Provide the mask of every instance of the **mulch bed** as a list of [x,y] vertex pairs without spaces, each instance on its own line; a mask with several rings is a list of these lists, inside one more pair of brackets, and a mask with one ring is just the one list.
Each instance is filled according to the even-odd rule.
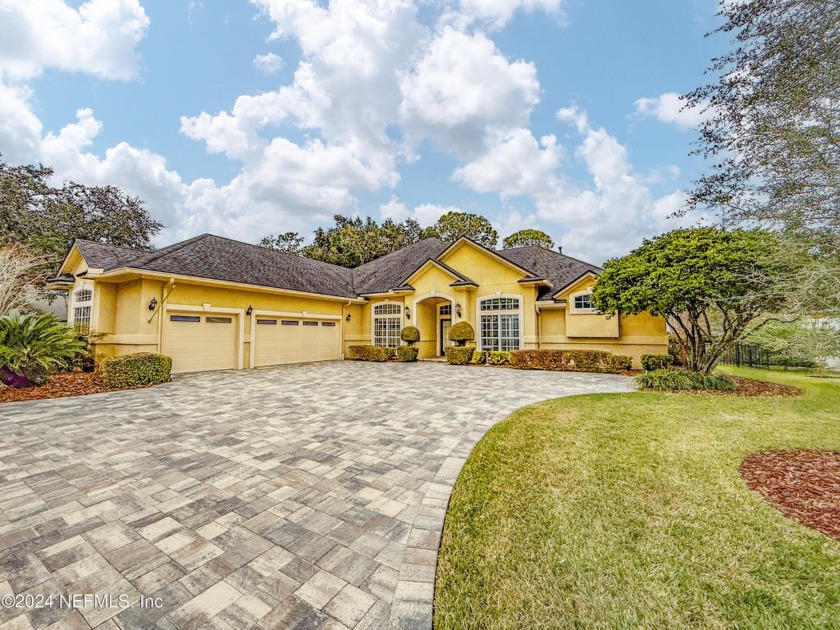
[[755,396],[776,396],[785,397],[798,396],[804,394],[804,390],[794,387],[777,383],[763,381],[740,377],[730,377],[735,381],[737,385],[736,389],[732,391],[710,390],[694,390],[678,392],[676,393],[682,393],[712,395],[722,395],[754,397]]
[[752,455],[744,460],[738,470],[750,488],[758,493],[785,515],[840,542],[840,452],[816,450],[788,450],[784,451],[767,451]]
[[106,386],[97,372],[69,372],[50,375],[45,386],[26,388],[11,388],[0,385],[0,403],[17,401],[63,397],[114,391],[116,391]]

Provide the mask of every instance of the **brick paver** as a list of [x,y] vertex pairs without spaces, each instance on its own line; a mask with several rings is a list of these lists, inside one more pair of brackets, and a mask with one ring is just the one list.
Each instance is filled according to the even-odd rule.
[[[186,375],[154,388],[81,397],[0,405],[0,603],[3,595],[55,596],[51,607],[0,607],[0,628],[158,628],[162,630],[308,628],[430,628],[436,555],[451,488],[470,450],[486,430],[516,408],[543,399],[580,393],[632,391],[632,380],[621,376],[534,372],[428,364],[382,364],[331,362],[246,371]],[[92,603],[66,598],[111,595]]]

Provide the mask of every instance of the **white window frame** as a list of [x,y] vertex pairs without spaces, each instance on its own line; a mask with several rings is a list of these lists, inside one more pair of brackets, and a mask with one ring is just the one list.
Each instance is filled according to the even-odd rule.
[[[69,323],[72,324],[77,334],[84,335],[89,335],[91,328],[93,297],[93,288],[86,285],[82,285],[72,293],[72,302],[69,315]],[[82,299],[79,295],[84,293],[87,294]]]
[[588,289],[575,292],[575,293],[570,294],[568,303],[569,305],[569,312],[572,314],[596,314],[597,312],[595,308],[578,308],[575,303],[575,298],[590,294],[590,304],[591,302],[592,288],[588,288]]
[[[493,350],[493,348],[489,347],[484,343],[486,338],[483,334],[484,330],[482,318],[486,316],[490,317],[495,316],[499,317],[497,327],[501,334],[502,322],[501,316],[512,316],[517,318],[518,334],[515,338],[508,336],[507,339],[517,339],[517,348],[502,349],[502,338],[500,333],[498,337],[499,341],[499,350],[508,351],[523,349],[524,345],[523,296],[514,294],[503,294],[499,293],[480,297],[476,301],[476,317],[478,344],[480,350]],[[514,309],[496,310],[485,310],[484,305],[485,302],[494,299],[512,299],[517,300],[518,308]]]
[[[402,302],[382,301],[371,305],[371,345],[378,346],[395,348],[402,345],[400,335],[403,327],[404,305]],[[388,323],[385,324],[386,328],[385,335],[377,335],[377,320],[392,320],[397,322],[396,335],[389,334]],[[377,307],[393,307],[391,313],[381,313],[377,314]],[[384,343],[378,343],[379,339],[384,339]]]

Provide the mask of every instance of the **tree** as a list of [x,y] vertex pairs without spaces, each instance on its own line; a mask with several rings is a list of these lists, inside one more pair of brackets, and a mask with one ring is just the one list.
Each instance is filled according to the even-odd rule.
[[372,218],[350,217],[334,215],[335,225],[327,229],[319,228],[315,231],[313,243],[303,248],[302,255],[307,257],[348,267],[355,267],[400,249],[419,240],[422,230],[417,222],[410,219],[398,224],[391,219],[386,219],[381,226]]
[[45,256],[51,264],[63,257],[70,241],[75,237],[139,249],[151,249],[151,239],[164,226],[151,218],[138,197],[131,197],[115,186],[89,187],[73,182],[65,182],[59,189],[48,183],[53,174],[52,169],[42,166],[11,166],[0,160],[0,239],[27,245]]
[[726,21],[716,32],[734,35],[733,49],[715,60],[709,70],[717,79],[683,97],[688,108],[705,108],[709,117],[701,124],[696,153],[713,160],[709,172],[696,182],[685,210],[701,207],[718,211],[726,222],[758,221],[807,238],[824,252],[840,252],[840,110],[840,3],[817,0],[748,0],[722,3],[720,14]]
[[523,229],[512,234],[503,240],[503,249],[508,249],[527,246],[537,246],[549,249],[553,249],[555,244],[552,238],[543,231],[534,229]]
[[261,247],[302,256],[304,238],[299,236],[298,232],[287,232],[283,234],[270,235],[263,238],[259,243]]
[[779,245],[778,236],[766,231],[737,229],[729,231],[718,228],[705,227],[676,230],[649,240],[625,257],[608,261],[593,291],[593,304],[598,311],[611,315],[631,315],[648,311],[654,315],[665,317],[673,330],[685,355],[687,369],[708,375],[726,350],[746,333],[749,325],[765,314],[778,311],[785,304],[784,284],[790,271],[778,263],[775,252]]
[[34,282],[44,261],[22,245],[11,243],[0,249],[0,316],[4,316],[13,310],[19,310],[27,308],[37,296],[37,291]]
[[424,233],[425,238],[433,237],[445,242],[453,242],[463,235],[491,249],[495,248],[499,237],[489,220],[479,215],[461,212],[450,212],[440,217],[434,226],[428,228]]

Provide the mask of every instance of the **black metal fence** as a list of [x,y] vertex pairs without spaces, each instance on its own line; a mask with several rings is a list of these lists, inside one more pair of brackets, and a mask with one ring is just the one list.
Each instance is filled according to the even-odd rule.
[[743,366],[769,368],[771,364],[771,355],[768,350],[752,344],[736,343],[724,354],[721,363]]

